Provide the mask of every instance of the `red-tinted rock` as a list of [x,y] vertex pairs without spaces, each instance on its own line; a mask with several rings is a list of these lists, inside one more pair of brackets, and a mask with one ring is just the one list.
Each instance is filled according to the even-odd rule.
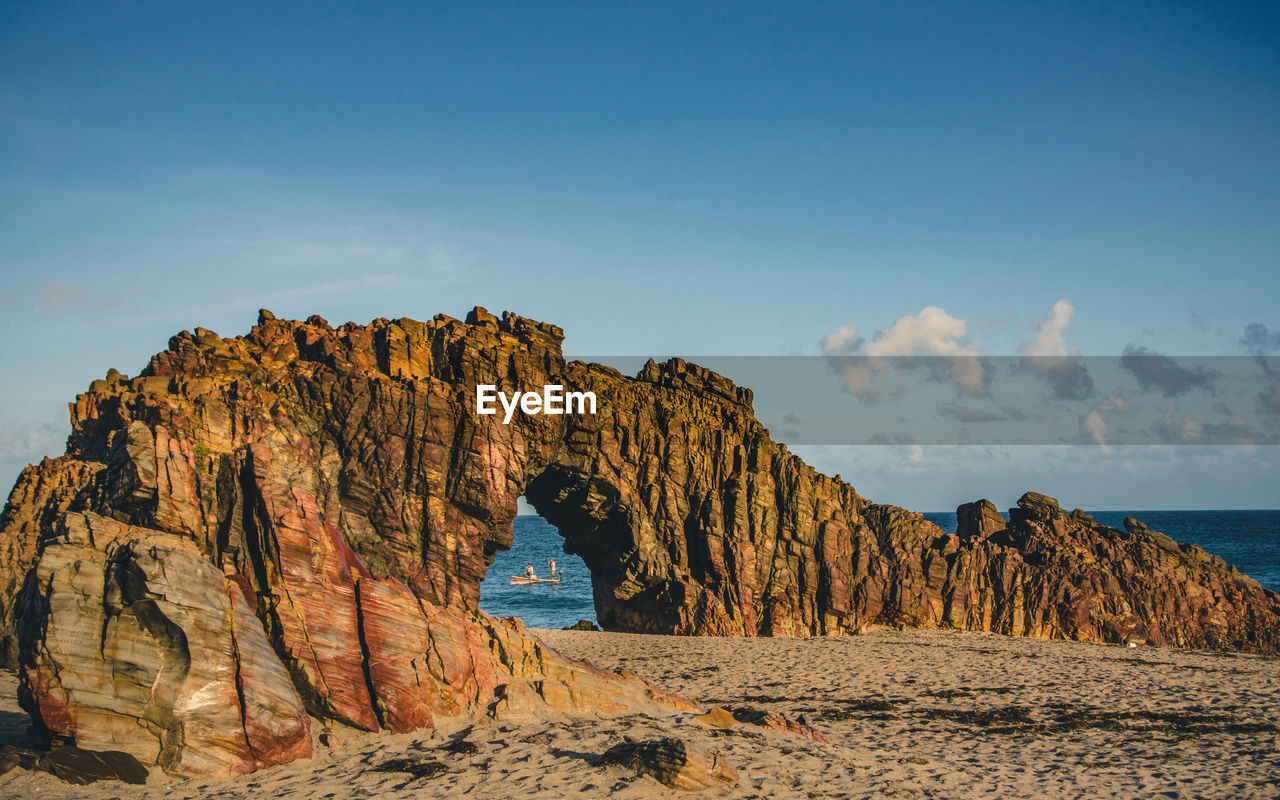
[[23,582],[38,559],[42,538],[51,532],[58,518],[76,503],[77,497],[104,465],[64,456],[56,459],[45,458],[40,464],[25,468],[16,481],[0,519],[0,667],[12,669],[17,667],[18,647],[16,636],[16,601]]
[[418,599],[402,584],[394,580],[379,581],[364,577],[358,584],[360,630],[367,657],[368,680],[375,689],[376,710],[382,726],[398,732],[411,731],[431,725],[436,714],[454,712],[467,705],[454,703],[448,710],[438,699],[449,687],[431,674],[428,661],[432,646],[428,623]]
[[272,654],[259,621],[248,613],[238,587],[213,568],[187,537],[135,527],[87,512],[63,516],[61,533],[46,544],[25,596],[24,622],[41,637],[24,648],[22,674],[34,715],[53,735],[89,750],[120,750],[176,774],[234,774],[311,755],[308,720],[288,675]]

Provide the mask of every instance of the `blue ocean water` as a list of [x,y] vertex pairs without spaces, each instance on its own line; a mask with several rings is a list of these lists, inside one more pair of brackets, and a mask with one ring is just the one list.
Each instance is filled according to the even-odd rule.
[[[514,520],[514,542],[511,550],[498,552],[481,585],[480,609],[496,616],[518,616],[530,627],[558,629],[575,623],[582,619],[597,623],[593,601],[590,573],[581,557],[563,552],[563,539],[555,528],[539,515],[520,515]],[[548,577],[548,558],[554,558],[565,577],[559,584],[511,585],[510,576],[522,575],[527,564],[532,564],[539,577]]]
[[[563,552],[563,541],[556,529],[539,516],[529,515],[516,517],[513,549],[498,553],[481,586],[481,608],[494,616],[519,616],[532,628],[561,628],[585,619],[596,622],[589,571],[581,558]],[[1178,541],[1197,543],[1273,591],[1280,591],[1280,510],[1200,511],[1147,511],[1091,511],[1097,521],[1123,530],[1122,519],[1130,515]],[[540,576],[546,576],[548,558],[554,558],[567,575],[561,584],[510,585],[510,576],[521,574],[527,564],[532,564]],[[925,517],[948,533],[956,530],[955,512],[925,513]]]

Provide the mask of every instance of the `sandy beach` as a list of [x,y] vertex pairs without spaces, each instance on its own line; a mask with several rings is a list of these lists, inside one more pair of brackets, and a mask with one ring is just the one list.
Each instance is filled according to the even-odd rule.
[[[827,744],[743,725],[727,731],[703,726],[684,713],[604,719],[564,716],[516,725],[484,720],[449,720],[434,731],[392,736],[341,730],[342,747],[318,749],[315,758],[233,779],[178,781],[155,774],[146,788],[106,782],[80,788],[17,770],[0,778],[0,798],[294,798],[303,799],[444,797],[509,798],[513,796],[658,798],[672,791],[621,766],[594,766],[594,758],[627,735],[642,739],[673,735],[728,760],[741,777],[736,786],[704,791],[701,796],[792,798],[837,797],[1275,797],[1280,775],[1280,658],[1010,638],[978,633],[879,630],[849,638],[757,639],[684,638],[570,631],[535,632],[568,655],[641,672],[666,687],[715,706],[752,705],[807,717],[831,742]],[[3,714],[9,736],[21,729],[12,676],[5,675]]]

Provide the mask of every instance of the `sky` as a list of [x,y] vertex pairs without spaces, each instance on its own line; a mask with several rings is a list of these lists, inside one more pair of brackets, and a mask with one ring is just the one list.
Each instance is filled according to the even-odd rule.
[[[0,479],[6,486],[24,464],[61,451],[68,429],[66,403],[111,367],[133,376],[173,333],[203,325],[227,337],[247,332],[261,306],[291,318],[319,314],[333,323],[505,309],[563,326],[570,356],[1009,356],[1027,359],[1151,352],[1169,357],[1277,355],[1280,345],[1280,9],[1272,3],[505,3],[459,4],[42,3],[2,0],[0,13]],[[936,511],[985,495],[1006,506],[1031,487],[1083,508],[1280,507],[1280,448],[1266,441],[1149,447],[1110,442],[1087,425],[1152,392],[1140,383],[1081,397],[1081,441],[1061,446],[799,445],[796,450],[875,499]],[[1271,423],[1265,397],[1203,387],[1225,411],[1197,426],[1227,425],[1246,410]],[[868,398],[846,373],[848,398]]]

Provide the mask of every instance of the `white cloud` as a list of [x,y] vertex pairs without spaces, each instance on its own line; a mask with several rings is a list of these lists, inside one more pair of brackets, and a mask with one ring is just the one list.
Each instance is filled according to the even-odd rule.
[[37,461],[47,455],[58,455],[64,450],[68,431],[66,426],[49,423],[33,423],[28,422],[7,425],[0,427],[0,463],[25,465]]
[[1093,409],[1085,416],[1081,424],[1082,430],[1087,440],[1095,444],[1107,446],[1107,425],[1098,409]]
[[[940,307],[929,306],[916,315],[901,316],[891,325],[876,332],[869,343],[857,339],[855,326],[844,325],[823,339],[823,350],[828,356],[859,355],[866,357],[857,359],[836,359],[831,363],[844,375],[846,391],[873,402],[883,394],[875,384],[878,376],[888,371],[885,359],[895,359],[898,367],[926,367],[950,379],[962,394],[981,396],[987,395],[986,370],[978,346],[966,337],[967,321],[953,317]],[[913,357],[939,358],[937,360],[903,361]]]
[[1081,440],[1085,443],[1094,444],[1103,446],[1105,453],[1110,442],[1110,435],[1108,421],[1111,416],[1126,409],[1126,401],[1122,396],[1112,395],[1081,418]]
[[1094,391],[1094,383],[1086,368],[1079,358],[1078,346],[1066,344],[1065,332],[1073,327],[1074,306],[1067,299],[1060,299],[1053,306],[1048,315],[1037,324],[1033,338],[1021,342],[1019,367],[1047,380],[1055,397],[1062,399],[1083,399],[1092,395]]
[[822,342],[823,352],[828,355],[848,354],[855,351],[861,344],[861,340],[857,340],[857,328],[852,325],[842,325],[832,333],[827,335]]
[[963,341],[968,323],[964,320],[952,317],[942,307],[928,306],[917,315],[900,317],[890,326],[877,332],[866,348],[867,355],[882,356],[932,355],[939,356],[964,355],[978,355],[977,348]]
[[915,444],[908,446],[907,463],[912,466],[919,466],[923,465],[925,460],[922,446]]
[[1067,299],[1060,299],[1053,306],[1048,315],[1038,323],[1034,338],[1030,341],[1024,341],[1021,346],[1022,357],[1034,359],[1040,357],[1077,355],[1079,351],[1077,346],[1067,346],[1064,335],[1065,331],[1072,327],[1072,318],[1075,312],[1074,306]]
[[1249,420],[1239,415],[1225,414],[1221,421],[1202,423],[1185,414],[1179,415],[1166,410],[1161,419],[1152,424],[1150,429],[1160,441],[1167,444],[1230,445],[1251,448],[1260,442],[1272,444],[1276,442],[1274,436],[1269,439],[1254,430]]

